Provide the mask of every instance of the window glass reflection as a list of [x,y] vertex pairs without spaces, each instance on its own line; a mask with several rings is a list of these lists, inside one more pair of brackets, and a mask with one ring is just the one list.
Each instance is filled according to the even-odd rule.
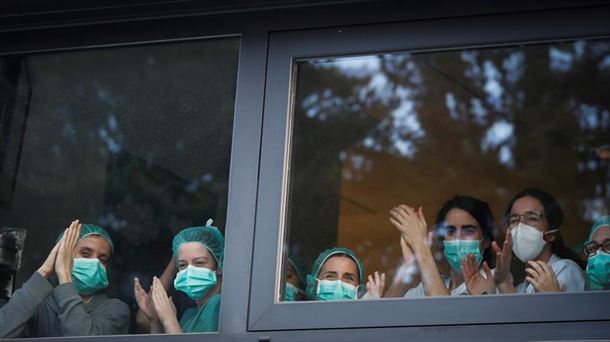
[[[5,107],[0,122],[0,224],[3,241],[15,236],[14,243],[1,244],[0,279],[2,314],[1,337],[37,336],[93,335],[157,332],[196,332],[217,330],[221,283],[231,138],[239,46],[239,40],[231,38],[196,42],[107,49],[0,59],[0,99]],[[4,309],[11,303],[3,304],[21,288],[29,289],[27,298],[37,298],[15,322],[17,311]],[[76,248],[77,257],[61,263],[48,261],[55,242],[65,240],[65,249]],[[190,285],[194,273],[206,273],[206,285],[195,290]],[[69,297],[70,307],[66,307],[60,296]],[[3,250],[18,252],[9,259]],[[161,325],[156,331],[152,325],[155,320]],[[160,316],[173,316],[169,321]],[[64,240],[57,239],[64,231]]]
[[[583,246],[593,240],[588,235],[594,221],[609,214],[610,198],[609,148],[610,144],[610,104],[606,89],[610,86],[610,43],[605,40],[581,40],[561,43],[429,53],[397,53],[365,56],[315,59],[297,62],[287,221],[287,257],[301,259],[310,273],[304,289],[310,299],[320,299],[316,292],[329,289],[316,261],[333,247],[342,247],[354,254],[342,253],[357,264],[359,258],[366,272],[357,285],[357,298],[370,298],[366,292],[381,292],[384,297],[436,295],[487,294],[515,292],[581,291],[594,288]],[[352,294],[342,279],[331,290],[345,297]],[[347,265],[336,276],[349,270]],[[290,298],[280,292],[280,299]]]

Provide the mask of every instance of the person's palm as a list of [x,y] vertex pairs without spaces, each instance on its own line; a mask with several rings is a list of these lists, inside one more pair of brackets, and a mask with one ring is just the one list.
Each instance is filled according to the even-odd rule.
[[158,320],[157,312],[156,312],[150,293],[147,293],[141,286],[138,278],[135,278],[135,295],[138,306],[147,317],[149,320],[154,321]]

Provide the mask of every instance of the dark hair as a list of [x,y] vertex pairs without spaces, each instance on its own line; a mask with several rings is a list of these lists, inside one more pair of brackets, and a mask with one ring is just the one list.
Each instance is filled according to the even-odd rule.
[[465,195],[456,195],[443,204],[437,215],[436,222],[437,229],[444,226],[445,218],[448,212],[452,209],[457,208],[468,212],[479,224],[483,233],[484,239],[488,241],[490,245],[483,251],[483,260],[487,262],[491,268],[492,255],[490,246],[492,241],[494,241],[494,231],[495,227],[493,215],[488,204],[485,202],[474,197]]
[[[510,214],[514,203],[519,199],[525,197],[532,197],[540,201],[544,208],[544,216],[548,222],[549,230],[560,229],[564,219],[564,214],[560,204],[552,194],[540,189],[530,187],[518,192],[509,203],[506,209],[504,219],[506,220]],[[565,246],[560,231],[555,233],[555,238],[551,243],[551,251],[560,258],[569,259],[577,263],[582,269],[583,265],[582,261],[575,252]]]

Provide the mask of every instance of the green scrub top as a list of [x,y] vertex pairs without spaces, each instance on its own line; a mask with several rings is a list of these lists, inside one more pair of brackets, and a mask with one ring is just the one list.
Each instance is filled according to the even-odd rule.
[[220,294],[217,294],[212,297],[200,308],[190,308],[185,311],[179,323],[184,333],[197,332],[214,332],[218,331],[218,325],[220,302]]

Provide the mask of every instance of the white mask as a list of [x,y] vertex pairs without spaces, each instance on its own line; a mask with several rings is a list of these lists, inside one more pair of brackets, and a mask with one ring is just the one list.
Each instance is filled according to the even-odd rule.
[[558,230],[553,230],[543,233],[534,227],[520,222],[516,227],[511,230],[512,240],[512,249],[518,259],[525,263],[529,260],[532,260],[540,254],[547,241],[542,238],[545,233],[551,233]]

